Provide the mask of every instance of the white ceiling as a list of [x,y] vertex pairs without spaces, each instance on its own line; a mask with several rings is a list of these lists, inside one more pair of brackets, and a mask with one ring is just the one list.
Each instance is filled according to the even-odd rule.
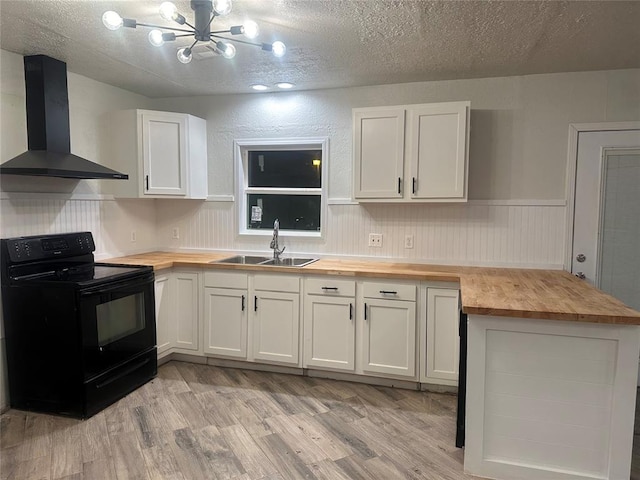
[[[261,26],[261,42],[285,41],[288,55],[279,59],[254,47],[239,45],[233,61],[217,56],[183,65],[176,60],[176,49],[191,43],[185,39],[159,48],[153,47],[147,41],[148,28],[108,30],[102,25],[101,16],[105,10],[116,10],[124,17],[147,23],[166,24],[157,13],[161,0],[0,0],[0,48],[21,54],[45,54],[67,62],[69,71],[151,97],[164,97],[248,92],[251,83],[293,82],[301,90],[437,80],[575,71],[640,68],[640,1],[497,1],[345,0],[235,0],[231,15],[214,19],[214,29],[223,29],[251,18]],[[194,17],[188,0],[174,1],[188,21]]]

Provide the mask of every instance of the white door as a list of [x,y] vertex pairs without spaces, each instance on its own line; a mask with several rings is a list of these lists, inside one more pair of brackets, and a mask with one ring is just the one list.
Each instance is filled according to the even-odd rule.
[[575,183],[573,237],[571,271],[585,280],[611,294],[633,308],[640,309],[640,258],[638,254],[638,239],[640,235],[640,130],[622,131],[595,131],[579,132],[578,137]]
[[198,274],[186,272],[175,272],[173,280],[173,299],[177,313],[175,321],[176,335],[176,348],[185,350],[194,351],[199,350],[199,329]]
[[305,300],[304,323],[304,367],[315,366],[349,371],[353,371],[355,367],[355,329],[354,298],[327,297],[312,295],[308,295]]
[[415,372],[416,306],[415,302],[392,300],[373,299],[367,298],[365,302],[363,312],[364,318],[363,371],[404,376],[414,378]]
[[187,192],[186,177],[187,147],[187,115],[161,112],[144,112],[141,119],[142,125],[142,146],[144,178],[144,193],[150,195],[173,195],[184,196]]
[[205,301],[204,314],[205,318],[204,329],[205,341],[203,347],[205,353],[234,357],[243,359],[247,359],[247,290],[213,288],[204,288]]
[[427,288],[427,351],[426,376],[434,379],[458,381],[459,369],[459,293],[458,289]]
[[402,184],[404,167],[405,117],[405,112],[403,108],[370,108],[354,110],[353,116],[354,126],[354,195],[356,199],[390,199],[403,197],[404,188]]
[[174,337],[171,325],[175,320],[175,306],[170,296],[170,277],[167,273],[163,275],[157,275],[155,279],[155,297],[156,319],[157,351],[159,357],[173,347]]
[[411,165],[411,178],[407,188],[411,190],[411,198],[460,200],[466,198],[467,156],[467,136],[470,102],[448,102],[409,108],[407,129],[409,133],[407,157]]
[[295,365],[299,364],[299,294],[279,292],[260,292],[256,291],[253,300],[254,304],[253,327],[253,359],[258,360],[264,360]]

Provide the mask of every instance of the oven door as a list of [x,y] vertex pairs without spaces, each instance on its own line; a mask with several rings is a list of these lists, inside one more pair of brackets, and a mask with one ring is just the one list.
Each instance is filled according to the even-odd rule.
[[132,358],[156,346],[154,286],[153,272],[142,277],[110,283],[81,290],[79,294],[80,299],[79,304],[82,328],[82,344],[85,369],[85,381],[120,365]]

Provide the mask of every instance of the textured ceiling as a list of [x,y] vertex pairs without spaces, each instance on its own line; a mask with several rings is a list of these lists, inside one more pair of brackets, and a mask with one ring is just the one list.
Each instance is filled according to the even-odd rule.
[[[140,22],[166,24],[157,13],[161,1],[141,0],[0,0],[0,48],[21,54],[45,54],[67,62],[69,71],[151,97],[160,97],[248,92],[251,83],[293,82],[301,90],[436,80],[640,67],[640,1],[418,1],[414,0],[235,0],[231,15],[213,20],[215,29],[224,29],[250,18],[260,25],[262,42],[284,41],[288,48],[286,56],[279,59],[257,48],[239,45],[236,57],[231,61],[218,56],[181,64],[176,60],[176,49],[191,43],[185,39],[159,48],[153,47],[147,41],[148,28],[108,30],[101,24],[101,14],[107,10],[117,10],[124,18],[135,18]],[[174,1],[188,21],[194,18],[188,1]]]

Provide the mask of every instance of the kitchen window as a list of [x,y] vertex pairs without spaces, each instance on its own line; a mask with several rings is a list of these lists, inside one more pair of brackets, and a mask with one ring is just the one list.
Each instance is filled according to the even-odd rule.
[[238,179],[238,206],[240,234],[257,235],[271,235],[275,218],[279,220],[281,234],[308,237],[320,237],[322,232],[325,204],[326,167],[328,156],[328,138],[303,138],[301,139],[272,139],[238,140],[234,141]]

